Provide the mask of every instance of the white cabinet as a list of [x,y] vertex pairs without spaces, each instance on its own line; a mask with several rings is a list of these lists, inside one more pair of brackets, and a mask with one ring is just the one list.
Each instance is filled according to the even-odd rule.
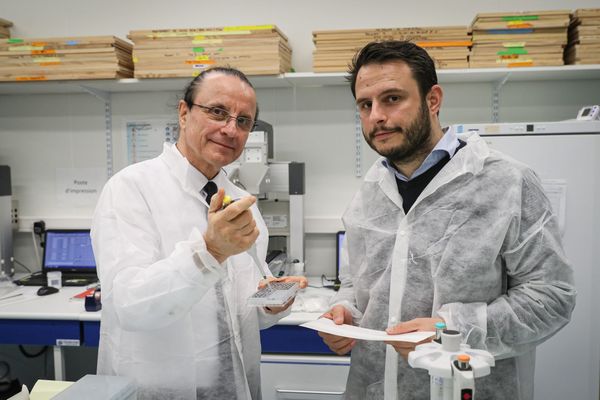
[[342,398],[345,388],[350,362],[350,357],[308,355],[263,355],[261,361],[261,379],[263,400],[290,400],[294,399],[311,400],[336,400]]

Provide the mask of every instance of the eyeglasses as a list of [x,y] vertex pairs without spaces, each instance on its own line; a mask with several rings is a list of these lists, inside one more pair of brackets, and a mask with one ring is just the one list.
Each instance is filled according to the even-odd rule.
[[222,108],[218,107],[211,107],[198,104],[192,102],[192,106],[196,106],[203,110],[210,118],[216,121],[228,123],[231,118],[235,119],[236,124],[237,128],[243,131],[249,132],[254,128],[255,122],[252,118],[241,116],[236,116],[231,114],[226,110]]

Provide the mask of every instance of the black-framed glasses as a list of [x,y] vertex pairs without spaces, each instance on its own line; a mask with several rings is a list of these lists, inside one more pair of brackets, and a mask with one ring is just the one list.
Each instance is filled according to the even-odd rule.
[[237,128],[243,131],[249,132],[254,128],[255,122],[252,118],[241,116],[232,115],[229,111],[219,107],[211,107],[198,104],[192,102],[192,106],[198,107],[202,110],[212,119],[216,121],[228,123],[230,119],[235,119],[236,124]]

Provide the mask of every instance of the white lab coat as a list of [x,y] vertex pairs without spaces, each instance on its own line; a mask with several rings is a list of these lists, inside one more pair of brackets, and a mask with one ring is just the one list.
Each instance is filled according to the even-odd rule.
[[[491,375],[476,380],[476,397],[483,399],[532,399],[536,345],[549,338],[568,322],[575,303],[572,269],[565,257],[556,220],[537,176],[526,166],[490,149],[478,135],[471,135],[466,144],[430,182],[405,216],[393,174],[378,159],[367,173],[363,184],[344,214],[348,263],[341,271],[342,287],[332,304],[343,304],[351,310],[356,323],[363,327],[381,330],[418,317],[442,317],[450,329],[458,329],[471,347],[489,350],[497,359]],[[390,346],[377,342],[359,341],[351,353],[352,358],[345,399],[384,399],[416,399],[429,399],[429,378],[426,370],[413,368]]]
[[[287,313],[268,315],[260,308],[246,306],[246,299],[255,292],[261,276],[249,255],[243,253],[229,258],[221,266],[206,250],[202,234],[206,230],[208,206],[200,192],[208,180],[184,158],[174,145],[165,144],[163,153],[157,158],[129,166],[110,179],[103,190],[93,217],[92,238],[102,289],[102,315],[98,364],[98,373],[133,377],[139,385],[140,399],[190,399],[203,398],[260,399],[260,345],[259,330],[269,327]],[[255,204],[251,209],[261,233],[256,243],[259,257],[265,259],[269,233]],[[213,181],[234,199],[248,194],[234,186],[221,171]]]

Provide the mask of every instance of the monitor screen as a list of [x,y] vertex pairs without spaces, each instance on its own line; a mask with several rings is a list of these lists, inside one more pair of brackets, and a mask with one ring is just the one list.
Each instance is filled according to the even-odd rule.
[[65,230],[61,231],[47,230],[45,236],[44,259],[44,270],[58,269],[67,270],[94,271],[96,266],[91,243],[91,239],[89,230]]

